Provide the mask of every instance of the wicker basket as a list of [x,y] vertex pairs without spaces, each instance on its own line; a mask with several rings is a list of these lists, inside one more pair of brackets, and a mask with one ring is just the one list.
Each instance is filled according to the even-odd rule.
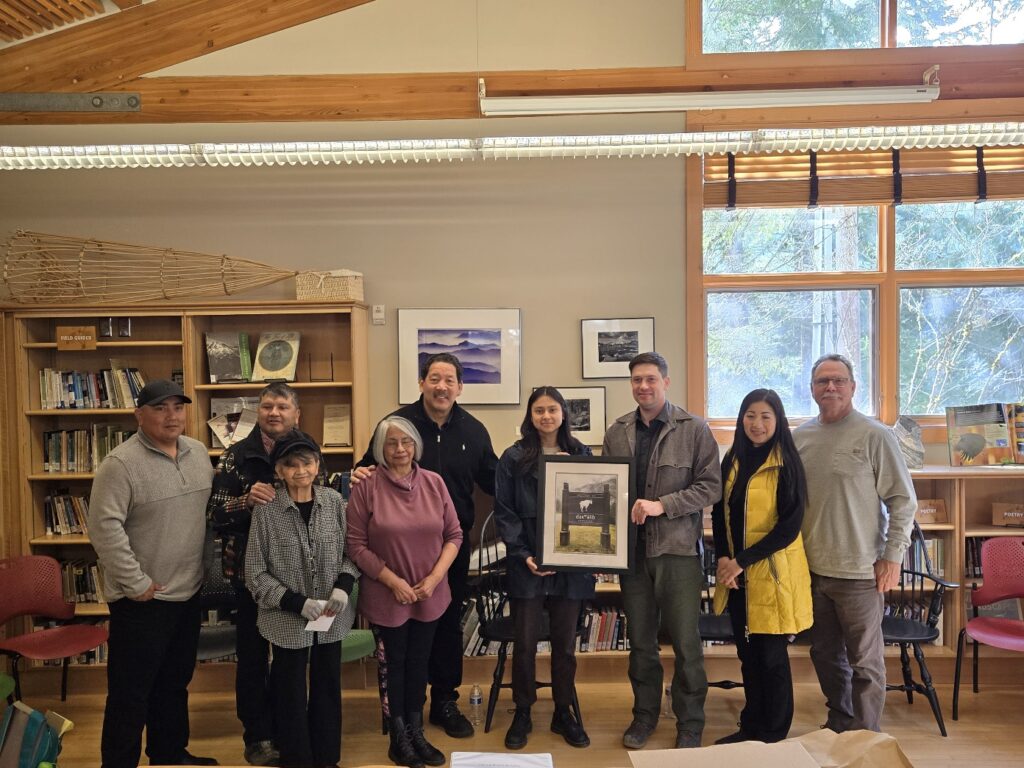
[[301,271],[296,274],[296,295],[298,300],[313,301],[363,301],[364,296],[363,287],[363,273],[345,269],[326,271]]

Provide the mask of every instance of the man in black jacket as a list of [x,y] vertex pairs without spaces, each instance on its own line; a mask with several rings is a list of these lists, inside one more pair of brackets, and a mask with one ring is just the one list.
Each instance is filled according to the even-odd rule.
[[[471,546],[469,533],[473,527],[475,511],[473,497],[474,484],[492,496],[497,459],[485,426],[455,402],[463,389],[463,368],[458,359],[451,354],[441,353],[428,357],[420,372],[421,399],[390,414],[407,418],[417,427],[424,445],[420,466],[440,474],[452,498],[464,534],[462,546],[447,575],[453,600],[439,621],[431,653],[429,675],[431,686],[430,722],[443,728],[449,737],[462,738],[474,735],[472,725],[459,710],[456,702],[462,679],[463,648],[460,622],[466,596]],[[369,449],[357,466],[353,482],[365,477],[376,463]]]
[[[261,391],[258,409],[258,428],[223,452],[216,469],[207,514],[223,544],[222,566],[224,574],[233,585],[238,603],[236,622],[237,635],[236,696],[236,713],[243,725],[244,757],[252,765],[277,765],[280,756],[272,744],[273,726],[272,702],[269,685],[269,645],[257,629],[257,606],[245,583],[244,565],[253,507],[275,499],[274,468],[269,458],[274,441],[298,426],[300,415],[297,392],[285,383],[271,383]],[[323,462],[317,482],[323,484]]]

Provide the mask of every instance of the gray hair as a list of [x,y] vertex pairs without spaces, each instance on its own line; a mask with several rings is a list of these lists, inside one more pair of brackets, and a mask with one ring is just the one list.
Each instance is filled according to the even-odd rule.
[[384,444],[389,428],[395,427],[415,441],[414,459],[418,462],[423,454],[423,441],[415,426],[408,420],[402,417],[394,416],[388,416],[381,420],[375,430],[372,442],[374,459],[378,465],[387,466],[384,456]]
[[852,362],[846,357],[837,353],[830,353],[822,356],[813,363],[811,371],[811,376],[812,382],[818,366],[826,362],[832,361],[842,363],[848,370],[851,382],[855,382],[854,370]]

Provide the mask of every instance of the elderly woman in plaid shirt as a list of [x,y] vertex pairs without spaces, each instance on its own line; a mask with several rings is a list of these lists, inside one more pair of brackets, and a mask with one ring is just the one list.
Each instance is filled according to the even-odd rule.
[[[344,501],[336,491],[313,484],[319,472],[320,452],[314,439],[295,429],[277,440],[270,457],[281,484],[273,501],[255,508],[245,563],[247,583],[259,607],[257,623],[261,634],[273,645],[271,684],[275,707],[275,741],[280,751],[281,765],[296,768],[335,766],[341,758],[341,641],[353,624],[354,607],[348,600],[359,572],[345,552],[346,518]],[[306,630],[307,623],[323,615],[335,617],[329,628],[318,631]]]

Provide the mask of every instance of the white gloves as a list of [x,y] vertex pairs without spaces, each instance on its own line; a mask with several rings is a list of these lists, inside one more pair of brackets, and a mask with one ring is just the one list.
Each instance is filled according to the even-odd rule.
[[316,600],[306,599],[301,612],[301,616],[309,621],[313,621],[319,618],[323,612],[319,604]]
[[342,589],[336,587],[332,589],[330,597],[325,606],[325,613],[335,615],[342,613],[345,609],[349,599],[349,595]]

